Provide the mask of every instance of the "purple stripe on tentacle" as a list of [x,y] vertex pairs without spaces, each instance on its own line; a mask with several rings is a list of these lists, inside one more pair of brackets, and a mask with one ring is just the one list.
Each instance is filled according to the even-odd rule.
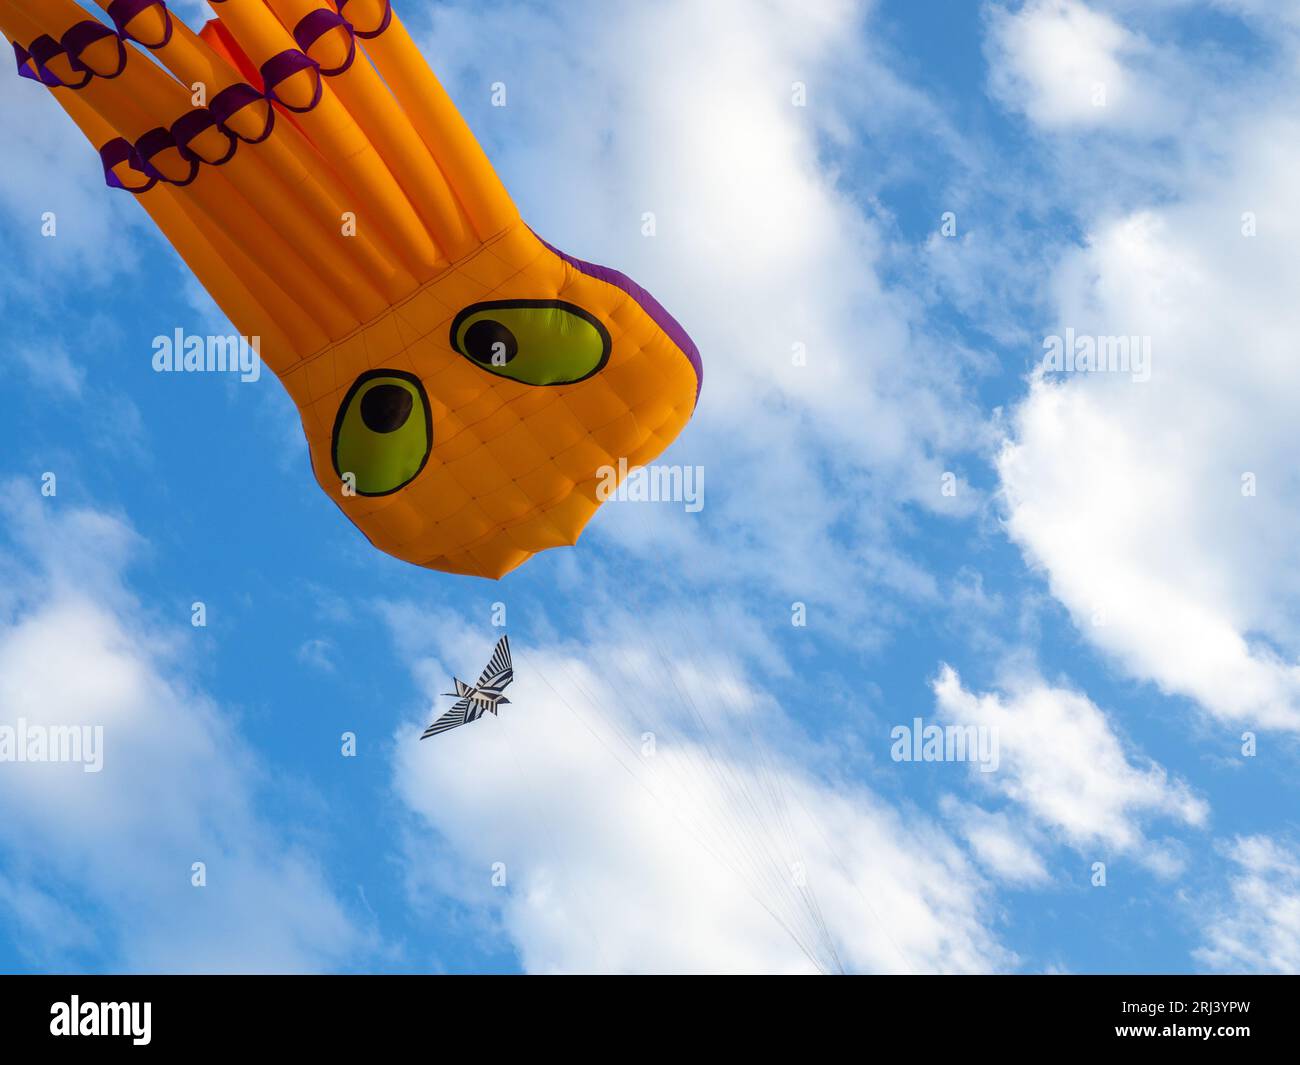
[[21,77],[37,81],[43,81],[42,75],[36,68],[30,52],[16,41],[13,41],[13,48],[17,65],[17,72]]
[[268,107],[266,123],[263,131],[258,137],[251,139],[245,138],[228,125],[229,119],[244,107],[268,99],[265,95],[247,83],[239,82],[231,85],[217,93],[209,102],[208,109],[214,117],[222,131],[235,136],[246,143],[257,144],[269,138],[273,129],[276,113],[274,107]]
[[170,179],[153,165],[152,160],[158,153],[171,148],[179,148],[171,131],[165,127],[155,127],[140,136],[135,143],[136,153],[144,173],[161,181],[179,188],[188,186],[196,179],[202,161],[192,153],[180,152],[189,166],[189,173],[183,180]]
[[701,357],[697,346],[679,323],[651,294],[626,275],[614,269],[586,262],[562,252],[539,236],[537,238],[544,246],[580,272],[611,284],[625,292],[642,307],[684,354],[694,370],[697,379],[696,398],[697,403],[702,385],[703,370]]
[[[124,138],[116,137],[101,147],[100,155],[104,170],[106,182],[111,188],[127,190],[138,196],[152,189],[157,183],[157,178],[146,172],[134,145]],[[142,186],[133,187],[125,185],[114,172],[114,168],[124,162],[147,178],[147,182]]]
[[[174,27],[172,15],[166,6],[165,0],[113,0],[106,11],[114,23],[121,37],[135,41],[145,47],[151,49],[163,47],[169,43],[173,35]],[[127,24],[143,11],[154,6],[161,7],[165,25],[162,39],[155,42],[144,42],[133,36],[126,30]]]
[[357,36],[351,25],[339,13],[326,9],[316,9],[304,16],[293,30],[293,36],[301,52],[308,53],[312,45],[328,32],[337,28],[344,28],[349,36],[349,47],[345,59],[339,66],[328,69],[321,68],[320,74],[331,78],[347,71],[354,63],[357,52]]
[[[208,108],[195,108],[178,118],[170,128],[174,140],[183,157],[189,160],[197,159],[210,165],[217,166],[223,165],[234,156],[240,142],[233,132],[218,126],[216,118]],[[228,140],[227,150],[216,160],[206,160],[188,146],[193,139],[212,128],[217,128]]]
[[[107,80],[112,80],[121,74],[125,68],[127,57],[126,47],[120,37],[105,25],[95,20],[84,20],[73,25],[62,35],[60,42],[73,69],[91,75],[97,75]],[[86,48],[100,41],[111,37],[116,43],[118,55],[116,70],[110,73],[99,73],[81,61],[81,54]]]
[[[307,113],[314,109],[322,99],[324,86],[319,62],[297,49],[288,49],[273,56],[262,64],[260,71],[264,85],[265,96],[289,110],[298,113]],[[299,107],[290,105],[277,95],[276,88],[284,81],[295,74],[311,69],[316,75],[312,99],[307,105]]]
[[86,70],[78,83],[66,83],[46,67],[48,62],[56,56],[66,54],[62,44],[49,35],[42,35],[32,42],[29,48],[30,57],[40,80],[48,87],[64,87],[72,89],[82,89],[94,75]]
[[[378,25],[373,29],[368,31],[354,30],[356,36],[365,39],[371,39],[379,36],[390,26],[393,16],[391,0],[386,0],[384,12]],[[349,0],[338,0],[337,6],[340,14],[346,18],[345,8]]]

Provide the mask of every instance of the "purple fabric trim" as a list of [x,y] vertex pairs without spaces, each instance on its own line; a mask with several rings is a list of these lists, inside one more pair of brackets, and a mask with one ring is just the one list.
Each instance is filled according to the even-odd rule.
[[[260,70],[264,85],[265,96],[289,110],[298,113],[307,113],[314,109],[319,103],[323,95],[324,85],[319,63],[298,49],[287,49],[268,59],[262,66]],[[317,74],[314,94],[310,103],[302,107],[294,107],[284,102],[276,93],[275,88],[289,77],[306,70],[314,70]]]
[[[365,39],[371,39],[379,36],[390,26],[393,16],[393,10],[391,0],[385,0],[385,6],[384,13],[379,24],[375,29],[367,31],[354,30],[356,36]],[[349,0],[337,0],[337,4],[340,14],[343,14]]]
[[357,52],[357,36],[352,26],[338,13],[324,8],[314,10],[303,17],[293,31],[294,39],[303,53],[309,52],[311,46],[325,34],[336,28],[345,28],[349,37],[349,48],[345,59],[341,65],[328,69],[321,68],[320,72],[323,76],[332,77],[342,74],[350,68],[355,60]]
[[107,10],[108,15],[121,31],[124,24],[132,20],[143,11],[154,4],[163,3],[163,0],[112,0]]
[[606,282],[622,290],[641,306],[685,355],[695,372],[697,380],[696,399],[697,404],[702,384],[703,371],[701,358],[698,348],[675,318],[647,291],[627,276],[616,270],[580,260],[561,251],[533,232],[536,237],[548,249],[580,272]]
[[[127,60],[126,48],[121,38],[109,28],[96,20],[84,20],[71,26],[62,36],[61,43],[72,67],[77,70],[109,80],[117,77],[124,71]],[[117,46],[118,60],[116,70],[110,73],[101,74],[82,62],[81,55],[85,48],[107,38],[113,38]]]
[[40,73],[36,68],[29,51],[15,41],[13,44],[18,76],[40,82],[42,78]]
[[245,107],[256,102],[264,101],[268,98],[248,83],[240,82],[231,85],[217,93],[209,103],[208,109],[223,132],[249,144],[257,144],[266,140],[274,129],[275,111],[273,107],[268,107],[265,130],[258,137],[251,139],[242,136],[227,124],[230,118]]
[[[219,126],[215,117],[208,108],[195,108],[178,118],[171,126],[171,134],[183,157],[189,160],[196,160],[215,166],[222,166],[234,156],[240,141],[232,131]],[[195,137],[212,128],[217,128],[228,140],[228,150],[217,160],[205,160],[188,146]]]
[[[99,151],[104,170],[106,182],[111,188],[121,189],[139,195],[152,189],[157,184],[157,178],[146,173],[140,161],[134,145],[124,138],[118,137],[107,142]],[[122,183],[112,169],[124,162],[128,162],[130,166],[145,175],[148,179],[145,185],[138,188],[128,186]]]
[[[107,10],[120,36],[134,41],[149,49],[160,48],[169,43],[173,35],[174,26],[171,14],[163,0],[112,0]],[[143,42],[126,31],[126,25],[142,12],[152,6],[161,6],[165,21],[165,30],[161,40],[153,43]]]
[[62,44],[49,35],[42,35],[32,42],[29,48],[29,52],[33,65],[43,84],[49,87],[65,87],[73,90],[83,88],[93,76],[89,71],[85,73],[80,82],[73,84],[64,82],[47,68],[47,62],[59,54],[66,54]]
[[178,187],[184,187],[192,183],[197,176],[200,168],[200,159],[190,153],[186,159],[190,167],[190,172],[185,179],[178,181],[168,178],[152,164],[152,158],[160,152],[172,148],[179,148],[170,130],[164,127],[156,127],[144,133],[136,142],[135,147],[143,172],[159,181]]

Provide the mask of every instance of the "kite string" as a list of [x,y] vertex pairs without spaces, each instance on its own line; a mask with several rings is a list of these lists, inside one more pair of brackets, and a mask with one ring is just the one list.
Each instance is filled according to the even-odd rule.
[[[775,768],[767,751],[754,730],[752,719],[747,719],[746,724],[757,775],[766,792],[778,826],[783,833],[789,857],[796,860],[800,850],[790,815],[783,774]],[[782,877],[783,886],[794,888],[816,929],[815,938],[829,955],[836,971],[845,971],[812,883],[795,884],[792,866],[787,869],[790,878]],[[676,616],[678,633],[687,633],[690,629],[681,611],[676,595],[669,594],[665,598],[668,607]],[[657,572],[665,575],[674,572],[667,564],[658,544],[652,541],[650,546],[657,563]],[[716,682],[719,676],[711,669],[705,671],[692,649],[693,645],[688,638],[686,654],[698,674],[708,672]],[[745,690],[736,677],[730,659],[723,659],[728,681],[739,691]],[[694,710],[706,735],[712,735],[691,701],[690,709]],[[870,911],[888,937],[888,931],[868,903]],[[800,797],[799,801],[809,821],[814,821]],[[825,835],[818,824],[816,829],[825,841]],[[850,874],[849,879],[863,895]],[[848,870],[840,859],[841,868]]]
[[[724,801],[718,809],[733,810],[748,803],[754,816],[750,818],[732,817],[728,832],[717,828],[717,850],[727,851],[727,841],[738,849],[739,862],[750,871],[747,876],[731,863],[727,863],[746,885],[751,895],[756,895],[756,885],[760,885],[771,897],[783,899],[794,916],[802,913],[799,901],[782,875],[773,871],[780,867],[780,858],[771,849],[771,840],[757,829],[760,815],[733,763],[734,759],[720,756],[713,748],[712,737],[705,718],[687,692],[678,685],[677,678],[662,646],[656,645],[660,660],[678,696],[678,702],[694,715],[697,727],[711,743],[707,758],[700,754],[696,743],[686,739],[678,746],[669,744],[664,748],[668,757],[659,759],[671,765],[676,764],[677,755],[692,765],[691,776],[701,779],[711,775]],[[811,935],[796,933],[790,923],[799,924],[798,918],[789,916],[778,921],[822,972],[827,967],[814,958],[812,945],[819,939],[817,929]],[[686,800],[686,809],[699,810],[718,805]],[[584,689],[584,694],[593,705],[598,705]],[[651,690],[650,686],[643,683],[640,690]],[[650,716],[657,729],[661,724]]]
[[[755,828],[752,841],[769,861],[759,869],[759,875],[798,912],[807,917],[813,930],[810,938],[831,958],[831,968],[842,972],[843,968],[816,896],[794,882],[792,863],[787,865],[773,848],[775,841]],[[685,708],[704,739],[711,768],[724,767],[723,788],[729,787],[742,806],[747,805],[754,816],[751,822],[739,817],[736,822],[746,827],[762,825],[762,820],[755,794],[736,773],[735,766],[739,759],[719,754],[719,739],[691,695],[677,684],[676,672],[669,663],[665,649],[651,629],[651,639],[677,694],[679,703]],[[754,764],[759,783],[769,792],[769,801],[777,814],[778,803],[775,793],[782,789],[780,778],[769,771],[770,763],[763,755],[763,747],[753,729],[752,721],[746,721],[750,746],[755,755]],[[686,655],[698,675],[707,675],[717,684],[720,677],[712,667],[706,669],[692,651],[687,650]],[[665,597],[669,607],[676,615],[678,632],[686,633],[691,630],[672,594]],[[787,813],[783,826],[787,831],[786,841],[792,858],[798,851]],[[670,572],[655,544],[653,549],[659,562],[658,572]],[[772,885],[773,866],[784,867]],[[733,673],[732,684],[741,692],[745,687],[736,683]]]
[[[679,803],[665,803],[609,746],[540,669],[530,665],[530,671],[536,673],[570,712],[615,759],[641,788],[677,821],[716,862],[736,876],[753,899],[790,937],[818,971],[825,971],[822,964],[785,920],[765,902],[738,868],[706,840],[679,815]],[[600,706],[579,683],[579,689],[593,709]],[[637,753],[625,736],[618,736],[634,757],[638,758]],[[619,735],[618,729],[614,729],[615,735]]]
[[[839,850],[829,838],[820,821],[807,806],[799,789],[794,787],[794,797],[804,815],[804,819],[816,832],[866,907],[873,920],[902,963],[905,971],[911,974],[916,972],[905,953],[891,934],[888,924],[882,920],[870,899],[863,891],[857,879],[850,870]],[[819,922],[824,925],[824,917],[810,883],[809,889]],[[766,749],[755,740],[755,750],[761,756],[766,756]],[[734,683],[738,681],[728,660],[726,666]],[[835,952],[837,965],[839,963],[838,953]],[[828,944],[831,938],[827,930]],[[833,952],[834,945],[830,943]]]
[[[544,833],[565,879],[575,883],[574,877],[562,850],[558,846],[541,803],[531,803],[532,814]],[[518,754],[513,735],[513,726],[505,722],[509,713],[496,715],[502,721],[507,741],[507,746],[519,772],[519,780],[530,779],[534,786],[531,790],[536,794],[541,794],[536,787],[535,775],[526,777],[522,762]],[[595,932],[591,916],[596,912],[591,904],[591,900],[587,896],[582,920],[597,957],[601,959],[605,957],[604,942]],[[575,886],[586,896],[585,886],[578,880]]]
[[[679,747],[667,745],[669,766],[676,762],[673,753],[681,753],[686,762],[694,762],[696,775],[710,776],[724,801],[720,808],[732,814],[730,831],[717,830],[718,840],[710,849],[725,853],[728,849],[723,841],[730,841],[740,863],[750,873],[744,874],[734,861],[724,863],[745,883],[750,895],[759,898],[759,887],[773,899],[782,899],[792,915],[803,913],[801,902],[784,875],[773,873],[781,866],[780,857],[771,850],[771,839],[757,831],[761,816],[753,797],[737,774],[733,759],[720,756],[706,718],[700,713],[692,698],[680,686],[662,645],[656,644],[655,649],[681,706],[687,710],[707,740],[707,758],[700,755],[693,741],[685,741]],[[762,907],[775,918],[819,970],[826,971],[827,965],[816,959],[813,946],[819,938],[819,929],[811,934],[796,932],[792,926],[800,923],[796,917],[778,918],[767,902]],[[610,723],[613,717],[578,684],[591,706],[597,707]],[[748,803],[752,814],[747,818],[736,817],[732,810]],[[685,809],[702,810],[701,801],[687,801]],[[650,715],[657,729],[661,725]]]

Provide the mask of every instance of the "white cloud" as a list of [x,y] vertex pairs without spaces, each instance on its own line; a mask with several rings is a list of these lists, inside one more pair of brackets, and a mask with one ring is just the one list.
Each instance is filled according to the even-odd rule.
[[338,654],[338,649],[334,642],[327,638],[318,637],[305,640],[298,648],[297,657],[299,661],[323,672],[331,673],[335,671],[334,660]]
[[[997,737],[999,765],[995,772],[972,774],[1015,804],[1051,837],[1100,860],[1108,853],[1131,854],[1161,876],[1178,871],[1176,857],[1144,836],[1143,823],[1160,817],[1196,827],[1205,824],[1209,808],[1181,779],[1171,779],[1165,768],[1129,749],[1115,733],[1105,713],[1081,693],[1049,686],[1034,678],[1020,682],[1009,693],[977,695],[965,689],[954,669],[945,665],[934,684],[937,709],[946,722],[989,727]],[[1034,870],[1024,855],[1002,855],[1005,861],[1029,874]],[[993,842],[986,840],[982,857],[999,857]]]
[[85,376],[83,368],[73,362],[65,348],[58,342],[37,343],[30,341],[15,343],[12,349],[12,356],[35,385],[51,392],[77,398],[81,397]]
[[[990,932],[986,886],[949,837],[921,814],[898,812],[860,786],[829,786],[799,760],[797,741],[771,742],[789,723],[763,696],[708,664],[711,658],[659,661],[644,646],[605,638],[594,652],[567,646],[515,647],[517,678],[502,714],[421,743],[418,731],[447,701],[396,735],[395,790],[419,819],[407,845],[408,888],[414,900],[445,893],[490,914],[528,971],[809,971],[813,965],[777,922],[784,921],[819,954],[812,912],[792,888],[792,865],[800,861],[843,966],[862,971],[967,971],[1003,968],[1015,961]],[[463,674],[487,656],[492,640],[468,636],[452,619],[421,615],[410,607],[388,612],[402,642],[414,631],[438,652],[412,664],[431,692],[444,690],[447,661]],[[707,735],[685,727],[691,704],[707,715]],[[757,758],[747,737],[751,728],[766,736],[767,763]],[[641,755],[646,730],[656,735],[654,756]],[[507,885],[491,886],[495,863],[503,863]],[[785,800],[768,806],[774,784]],[[429,842],[430,829],[445,843]]]
[[[7,218],[9,237],[15,247],[23,249],[26,271],[6,271],[10,289],[1,298],[11,298],[29,316],[34,309],[57,311],[69,277],[80,287],[91,281],[100,282],[138,263],[136,232],[143,232],[148,220],[128,194],[107,189],[97,153],[63,111],[47,88],[15,75],[10,57],[0,82],[0,134],[12,164],[0,169],[0,209]],[[79,289],[66,289],[73,300]],[[55,228],[52,235],[47,228],[51,218]]]
[[[262,771],[211,699],[185,682],[176,633],[154,621],[122,584],[121,573],[138,540],[122,521],[92,510],[70,510],[60,499],[39,500],[31,489],[14,483],[5,488],[4,529],[17,551],[3,565],[4,591],[0,596],[0,725],[103,727],[102,770],[91,774],[75,763],[0,763],[0,805],[23,814],[0,821],[0,852],[5,858],[9,918],[37,967],[100,964],[113,969],[156,971],[288,971],[326,969],[355,958],[367,940],[331,891],[316,860],[290,837],[272,828],[256,809]],[[76,944],[65,934],[62,905],[69,900],[103,915],[99,937]],[[206,863],[207,887],[191,887],[193,862]]]
[[[1270,31],[1293,31],[1300,28],[1300,7],[1292,2],[1285,2],[1280,3],[1276,0],[1210,0],[1213,6],[1249,21],[1259,22]],[[1169,2],[1179,4],[1192,4],[1197,0],[1165,0]]]
[[[1245,123],[1220,149],[1226,162],[1198,177],[1187,176],[1179,202],[1096,220],[1087,245],[1062,259],[1054,285],[1059,334],[1150,337],[1152,377],[1145,385],[1118,374],[1076,374],[1065,380],[1035,377],[998,462],[1011,534],[1048,579],[1052,592],[1072,612],[1081,633],[1138,677],[1154,680],[1167,693],[1190,696],[1210,713],[1237,727],[1300,729],[1300,627],[1300,515],[1294,503],[1300,483],[1293,458],[1300,441],[1294,411],[1300,399],[1300,370],[1293,355],[1300,322],[1295,296],[1300,276],[1293,250],[1300,238],[1300,218],[1292,176],[1299,162],[1300,116],[1265,115]],[[1249,211],[1258,236],[1245,236]]]
[[1206,943],[1193,954],[1204,965],[1215,970],[1255,973],[1300,973],[1300,853],[1265,835],[1237,837],[1227,851],[1237,870],[1229,879],[1230,898],[1213,909],[1207,921],[1205,908],[1198,908],[1198,920],[1203,923]]
[[[98,930],[85,920],[72,906],[49,895],[29,881],[15,880],[0,874],[0,914],[11,926],[24,931],[39,930],[38,949],[27,946],[24,952],[54,969],[71,971],[75,969],[79,954],[103,948]],[[19,941],[19,951],[24,950],[23,937],[16,937]]]
[[944,814],[956,823],[958,830],[980,863],[998,878],[1017,886],[1039,885],[1048,881],[1049,875],[1038,849],[1040,841],[1036,833],[1019,819],[1013,818],[1005,812],[990,812],[947,796],[941,805]]
[[999,7],[992,8],[989,31],[991,82],[994,92],[1005,102],[1023,112],[1036,124],[1052,130],[1135,124],[1169,119],[1164,104],[1153,96],[1153,85],[1141,75],[1151,60],[1150,50],[1141,39],[1107,15],[1077,0],[1034,0],[1015,13]]

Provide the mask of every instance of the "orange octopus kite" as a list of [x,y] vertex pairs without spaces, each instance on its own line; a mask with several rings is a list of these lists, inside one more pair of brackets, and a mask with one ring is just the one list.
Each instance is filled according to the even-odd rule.
[[211,0],[220,17],[196,35],[159,0],[99,0],[113,26],[94,19],[73,0],[0,0],[0,27],[13,43],[21,75],[43,82],[100,153],[109,185],[131,191],[242,334],[261,340],[261,352],[299,408],[317,481],[377,548],[414,564],[452,572],[498,578],[545,548],[573,544],[602,500],[602,471],[645,465],[669,445],[692,415],[703,377],[698,350],[678,323],[646,292],[619,272],[583,262],[556,250],[527,228],[476,140],[386,0]]

